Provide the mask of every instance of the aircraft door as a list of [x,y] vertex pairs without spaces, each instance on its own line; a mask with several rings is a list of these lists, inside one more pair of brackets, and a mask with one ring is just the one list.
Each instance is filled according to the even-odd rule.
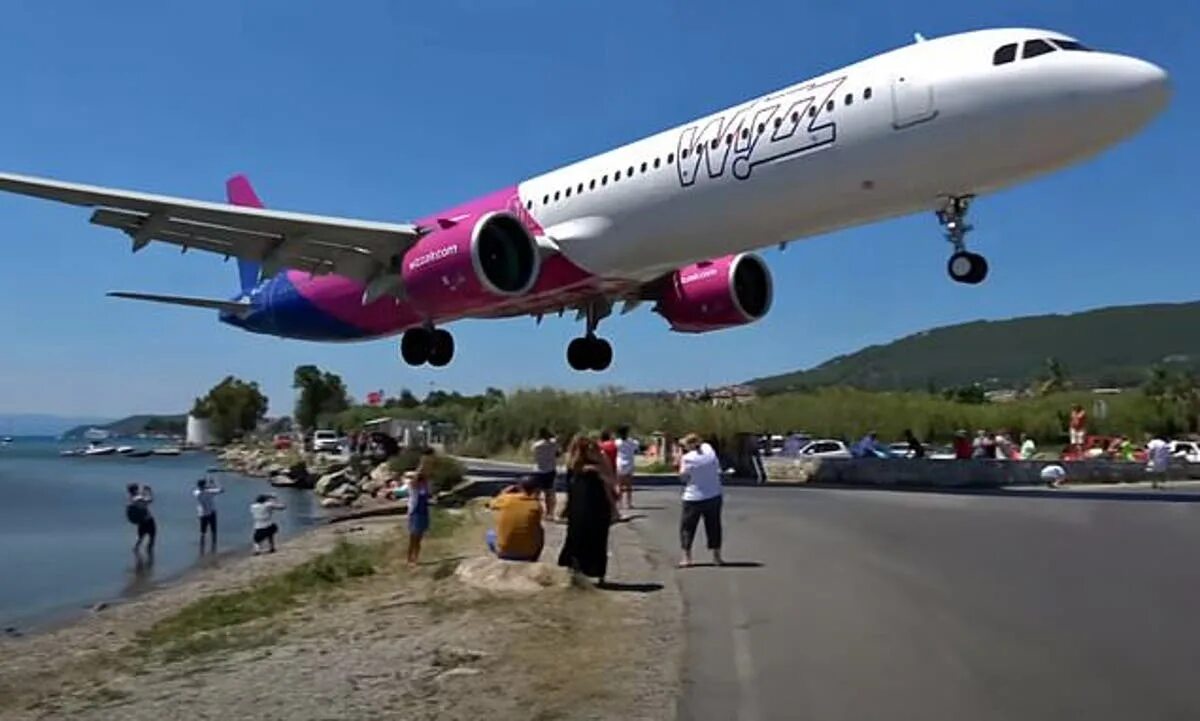
[[937,115],[933,86],[921,78],[920,73],[907,72],[893,76],[892,83],[893,127],[899,130],[930,120]]

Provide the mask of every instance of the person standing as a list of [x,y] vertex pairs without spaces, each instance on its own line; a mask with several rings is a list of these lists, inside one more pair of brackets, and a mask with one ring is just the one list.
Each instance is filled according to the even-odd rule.
[[1021,438],[1020,451],[1020,456],[1021,460],[1032,460],[1036,453],[1036,445],[1032,438],[1023,432],[1020,437]]
[[633,482],[635,471],[636,455],[640,447],[639,441],[629,437],[630,430],[627,425],[622,425],[617,428],[616,457],[615,467],[617,478],[618,492],[624,497],[627,510],[633,508],[632,502]]
[[198,479],[193,494],[196,499],[200,530],[200,552],[204,552],[206,535],[211,532],[211,551],[215,552],[217,544],[217,516],[214,501],[216,495],[222,493],[223,489],[206,479]]
[[426,449],[416,470],[408,479],[408,519],[409,541],[407,553],[407,561],[410,567],[418,565],[423,536],[428,532],[431,521],[431,512],[430,508],[431,488],[428,477],[429,473],[428,466],[434,454],[432,449]]
[[723,565],[721,550],[723,539],[721,515],[723,501],[719,462],[716,453],[710,444],[701,441],[700,437],[695,433],[685,436],[681,443],[685,451],[680,461],[679,474],[685,485],[682,494],[682,509],[680,521],[680,537],[683,557],[679,565],[682,569],[693,564],[691,550],[698,525],[703,519],[707,544],[716,565]]
[[601,432],[599,446],[601,451],[607,459],[611,468],[615,469],[617,464],[618,449],[617,444],[609,431],[605,430]]
[[137,556],[140,552],[143,541],[147,540],[147,555],[153,557],[156,535],[156,524],[149,507],[153,500],[153,495],[149,486],[130,483],[127,487],[127,501],[126,512],[127,520],[136,526],[137,536],[132,550]]
[[558,565],[569,568],[584,576],[598,578],[598,583],[603,584],[606,575],[608,538],[610,526],[615,516],[615,482],[609,465],[595,440],[584,436],[574,438],[568,456],[567,479],[567,531],[558,559]]
[[1069,443],[1082,451],[1086,440],[1087,430],[1087,414],[1081,405],[1075,404],[1072,408],[1069,419]]
[[923,445],[910,429],[906,429],[903,433],[909,449],[909,457],[919,459],[925,457],[925,450]]
[[285,509],[285,505],[279,502],[273,494],[260,494],[250,506],[250,510],[253,523],[253,534],[252,538],[255,556],[262,553],[262,543],[267,542],[269,553],[276,553],[275,537],[278,531],[278,526],[273,520],[274,511]]
[[555,519],[556,499],[555,483],[557,476],[557,464],[560,453],[557,441],[548,429],[544,427],[538,431],[538,438],[532,445],[537,483],[537,488],[543,496],[545,505],[545,517],[551,520]]
[[968,460],[972,457],[973,451],[972,443],[968,438],[967,431],[959,429],[955,434],[953,440],[953,446],[955,458],[959,460]]
[[1164,484],[1170,461],[1170,445],[1160,437],[1156,436],[1150,437],[1150,439],[1146,446],[1147,454],[1147,465],[1146,470],[1150,477],[1152,488],[1158,489]]

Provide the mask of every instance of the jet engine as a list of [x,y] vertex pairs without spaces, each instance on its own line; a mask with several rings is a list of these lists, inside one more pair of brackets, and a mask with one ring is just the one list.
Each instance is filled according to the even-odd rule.
[[428,313],[443,313],[476,307],[490,300],[524,295],[535,284],[540,268],[540,257],[534,238],[516,217],[506,212],[492,212],[484,215],[473,224],[459,223],[441,229],[420,240],[404,255],[401,273],[404,295],[416,310]]
[[763,260],[755,254],[742,253],[685,266],[668,277],[659,294],[655,310],[667,320],[673,331],[699,333],[742,325],[756,321],[766,315],[773,301],[773,289],[770,271]]

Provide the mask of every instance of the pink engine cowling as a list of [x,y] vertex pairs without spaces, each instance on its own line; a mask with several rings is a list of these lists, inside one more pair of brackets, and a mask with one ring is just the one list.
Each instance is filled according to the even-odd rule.
[[475,308],[497,298],[520,296],[531,289],[539,276],[540,257],[535,240],[517,218],[506,212],[489,212],[474,223],[459,223],[440,229],[421,239],[404,255],[401,273],[405,296],[415,310],[428,315],[452,313]]
[[760,319],[769,311],[773,298],[773,287],[770,273],[764,261],[755,254],[742,253],[686,266],[672,274],[661,292],[655,310],[667,320],[673,331],[699,333],[747,324]]

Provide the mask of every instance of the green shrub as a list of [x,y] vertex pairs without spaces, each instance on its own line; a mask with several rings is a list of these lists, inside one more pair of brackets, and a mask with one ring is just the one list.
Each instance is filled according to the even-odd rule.
[[436,493],[450,490],[464,479],[466,470],[464,465],[454,457],[438,454],[427,459],[425,468],[431,488]]

